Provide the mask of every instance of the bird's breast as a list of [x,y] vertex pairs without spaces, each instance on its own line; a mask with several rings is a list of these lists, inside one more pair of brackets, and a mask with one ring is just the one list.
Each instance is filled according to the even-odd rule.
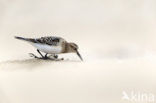
[[48,44],[43,44],[33,43],[32,45],[38,49],[39,50],[45,53],[52,54],[58,54],[62,52],[62,46],[60,45],[56,46],[46,45]]

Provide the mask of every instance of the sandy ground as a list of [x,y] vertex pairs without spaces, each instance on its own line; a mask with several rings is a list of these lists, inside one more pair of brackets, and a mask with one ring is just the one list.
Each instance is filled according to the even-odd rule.
[[[154,102],[156,102],[156,63],[155,65],[156,57],[156,40],[155,42],[156,34],[156,0],[146,0],[142,1],[138,0],[44,0],[46,1],[38,0],[0,0],[0,59],[0,103],[148,103],[151,99],[150,94],[154,96]],[[51,35],[64,37],[68,41],[74,42],[78,44],[80,48],[80,52],[85,62],[81,62],[75,54],[69,54],[59,55],[60,57],[64,57],[65,61],[51,61],[37,60],[29,57],[28,53],[37,53],[33,47],[24,42],[13,39],[15,35],[26,37],[38,37]],[[131,100],[131,92],[135,93],[137,97],[145,94],[148,100],[139,101],[139,99]],[[130,99],[128,100],[123,100],[123,92],[127,93]]]

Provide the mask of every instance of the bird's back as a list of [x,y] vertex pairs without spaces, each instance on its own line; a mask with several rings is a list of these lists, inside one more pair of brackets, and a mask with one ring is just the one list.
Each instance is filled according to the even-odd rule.
[[47,44],[47,45],[56,46],[60,45],[63,41],[66,41],[64,39],[60,37],[49,36],[47,37],[43,37],[35,39],[34,38],[34,43]]
[[16,37],[17,39],[24,40],[28,42],[36,48],[41,51],[47,53],[51,54],[55,54],[62,53],[65,49],[65,45],[66,41],[62,38],[60,37],[50,36],[46,36],[48,37],[34,38],[28,38]]

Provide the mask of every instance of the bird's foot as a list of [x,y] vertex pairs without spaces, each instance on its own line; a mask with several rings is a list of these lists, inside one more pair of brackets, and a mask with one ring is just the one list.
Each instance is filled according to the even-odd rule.
[[47,57],[50,58],[50,60],[60,61],[65,59],[63,58],[58,58],[58,55],[54,54],[52,54]]
[[57,59],[58,59],[58,55],[54,55],[54,58]]
[[58,57],[58,55],[50,54],[48,57],[50,58],[57,59]]
[[51,59],[46,56],[44,57],[39,57],[32,53],[29,53],[30,57],[33,57],[37,59],[42,59],[44,60]]
[[[51,56],[53,55],[48,56],[46,55],[43,57],[39,57],[32,53],[29,53],[30,57],[33,57],[37,59],[48,60],[53,60],[57,61],[64,60],[64,58],[58,58],[58,55],[55,55]],[[53,57],[53,58],[52,59],[52,57]]]
[[32,53],[29,53],[29,56],[32,57],[39,59],[41,58]]
[[58,58],[58,55],[52,54],[48,56],[50,57],[48,58],[54,59],[52,60],[59,61],[64,60],[64,58]]

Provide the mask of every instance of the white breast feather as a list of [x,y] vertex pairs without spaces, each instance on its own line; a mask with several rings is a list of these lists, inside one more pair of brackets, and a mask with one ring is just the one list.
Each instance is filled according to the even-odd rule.
[[52,46],[44,44],[32,43],[31,43],[34,47],[41,51],[45,53],[52,54],[57,54],[61,53],[62,49],[62,47],[60,46]]

